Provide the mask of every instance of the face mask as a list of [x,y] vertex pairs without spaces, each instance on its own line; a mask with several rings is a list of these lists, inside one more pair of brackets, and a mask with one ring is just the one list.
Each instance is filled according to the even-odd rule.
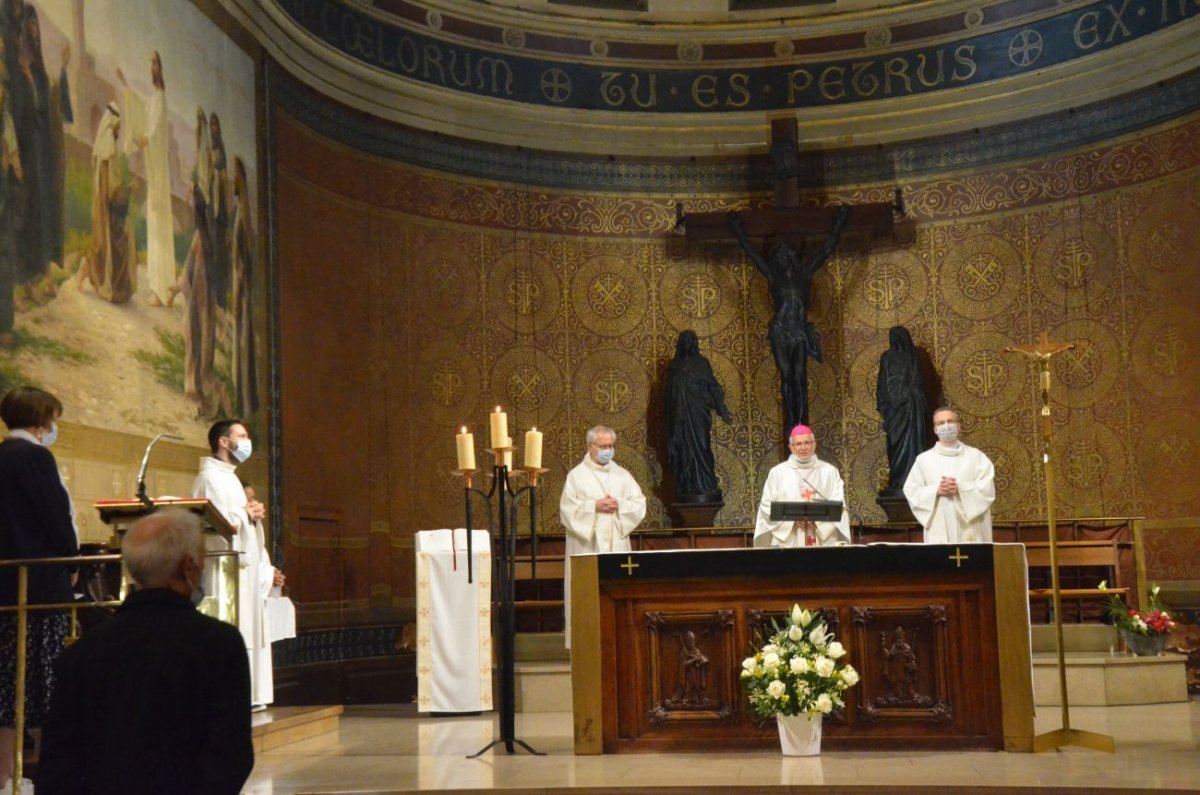
[[812,453],[807,459],[803,459],[795,454],[791,455],[792,460],[801,465],[810,465],[813,461],[814,456]]
[[190,600],[194,607],[199,607],[205,597],[205,592],[202,583],[198,583],[191,593]]
[[936,434],[943,442],[951,442],[957,439],[959,431],[956,423],[945,423],[936,428]]
[[58,428],[56,423],[52,422],[51,429],[42,435],[41,444],[45,447],[50,447],[55,443],[58,437]]
[[610,448],[598,450],[597,457],[598,462],[602,465],[607,465],[612,461],[615,453],[614,449]]
[[243,439],[238,441],[236,447],[231,450],[232,456],[240,463],[244,462],[251,456],[252,450],[252,443],[250,439]]

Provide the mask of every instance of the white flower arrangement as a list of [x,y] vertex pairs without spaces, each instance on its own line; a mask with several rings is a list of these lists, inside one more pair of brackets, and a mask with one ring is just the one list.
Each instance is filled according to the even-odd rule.
[[841,694],[860,680],[857,671],[847,663],[839,667],[837,661],[847,653],[841,643],[833,639],[821,618],[794,604],[786,624],[773,623],[773,633],[768,642],[752,656],[743,660],[740,676],[754,713],[763,719],[778,714],[793,716],[802,714],[811,717],[828,714],[844,704]]

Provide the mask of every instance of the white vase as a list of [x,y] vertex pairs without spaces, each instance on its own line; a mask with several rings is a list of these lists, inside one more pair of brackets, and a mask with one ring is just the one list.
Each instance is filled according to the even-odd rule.
[[782,754],[789,756],[812,756],[820,754],[822,730],[822,715],[810,718],[806,715],[789,716],[781,714],[776,715]]

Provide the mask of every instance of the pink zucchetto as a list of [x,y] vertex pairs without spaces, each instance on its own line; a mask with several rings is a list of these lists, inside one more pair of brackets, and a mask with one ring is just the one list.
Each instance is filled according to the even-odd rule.
[[793,427],[788,436],[789,440],[795,436],[804,435],[813,435],[813,430],[808,426],[803,424],[799,424]]

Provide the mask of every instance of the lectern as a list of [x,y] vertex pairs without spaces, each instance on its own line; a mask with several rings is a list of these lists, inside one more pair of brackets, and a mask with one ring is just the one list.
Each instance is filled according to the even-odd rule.
[[772,501],[770,511],[770,521],[827,521],[836,522],[840,520],[843,510],[843,503],[836,500],[816,500],[812,501]]
[[[102,520],[114,530],[108,547],[119,552],[124,532],[141,517],[162,509],[180,509],[199,515],[204,535],[206,558],[203,580],[205,596],[199,607],[200,612],[236,626],[238,617],[238,553],[230,549],[234,530],[209,500],[201,498],[151,500],[150,507],[138,500],[110,500],[93,503]],[[127,594],[129,584],[126,573],[122,569],[121,598]]]

